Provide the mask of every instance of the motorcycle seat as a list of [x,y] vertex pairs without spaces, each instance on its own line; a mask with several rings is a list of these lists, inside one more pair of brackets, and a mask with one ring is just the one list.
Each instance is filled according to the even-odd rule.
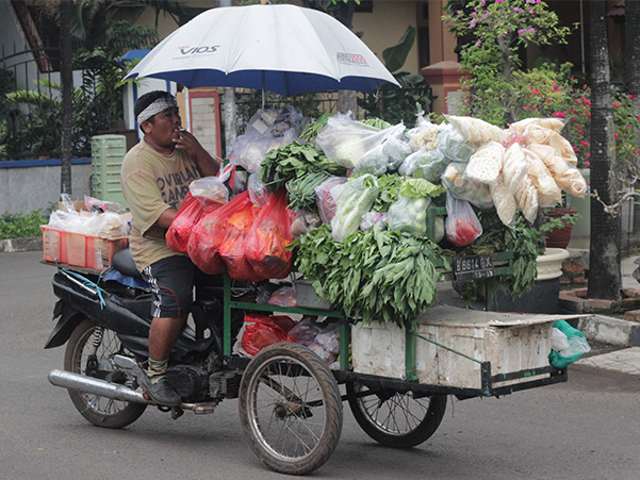
[[114,255],[112,259],[112,267],[124,275],[139,279],[144,279],[140,273],[137,268],[130,251],[128,248],[117,251]]

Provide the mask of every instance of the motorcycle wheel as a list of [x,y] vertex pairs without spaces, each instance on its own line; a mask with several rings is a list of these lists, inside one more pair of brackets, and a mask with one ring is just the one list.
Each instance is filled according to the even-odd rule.
[[[84,319],[77,325],[66,346],[64,365],[65,370],[131,386],[134,381],[123,373],[118,371],[105,369],[111,357],[117,353],[122,353],[120,341],[114,332],[98,326]],[[132,423],[140,417],[146,408],[146,404],[121,401],[73,390],[67,391],[75,407],[84,418],[94,425],[105,428],[117,429],[122,428]],[[91,359],[91,352],[99,341],[95,354],[95,359]],[[89,364],[97,362],[97,367],[90,371]]]
[[269,468],[279,473],[301,475],[314,471],[327,461],[338,443],[342,429],[343,413],[340,394],[335,378],[323,360],[310,350],[300,345],[280,343],[265,349],[254,358],[245,370],[240,387],[239,408],[241,424],[250,447],[259,460]]

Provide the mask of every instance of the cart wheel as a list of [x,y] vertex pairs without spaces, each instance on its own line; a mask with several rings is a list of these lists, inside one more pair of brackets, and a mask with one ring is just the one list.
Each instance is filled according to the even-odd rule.
[[[442,421],[446,408],[446,395],[422,396],[411,392],[401,393],[391,390],[375,391],[366,386],[355,382],[346,384],[349,405],[357,422],[367,435],[383,445],[395,448],[409,448],[421,444],[433,435]],[[371,393],[366,395],[370,389]]]
[[280,473],[302,475],[314,471],[326,462],[337,445],[342,429],[343,413],[340,393],[335,378],[325,363],[314,353],[301,345],[281,343],[264,350],[252,360],[243,374],[239,397],[239,411],[242,426],[251,448],[261,462],[271,469]]

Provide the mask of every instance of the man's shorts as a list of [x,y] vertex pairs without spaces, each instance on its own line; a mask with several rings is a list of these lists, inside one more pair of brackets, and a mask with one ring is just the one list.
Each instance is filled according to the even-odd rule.
[[193,292],[195,268],[188,257],[178,255],[159,260],[143,270],[142,274],[145,280],[151,285],[153,296],[153,301],[151,309],[152,318],[175,318],[185,316],[189,313],[193,302]]

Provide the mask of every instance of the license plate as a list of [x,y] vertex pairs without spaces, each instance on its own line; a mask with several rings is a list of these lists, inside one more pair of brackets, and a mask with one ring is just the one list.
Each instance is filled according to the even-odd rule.
[[463,256],[459,257],[455,257],[453,273],[456,280],[470,280],[491,278],[495,276],[495,271],[491,257],[487,256]]

